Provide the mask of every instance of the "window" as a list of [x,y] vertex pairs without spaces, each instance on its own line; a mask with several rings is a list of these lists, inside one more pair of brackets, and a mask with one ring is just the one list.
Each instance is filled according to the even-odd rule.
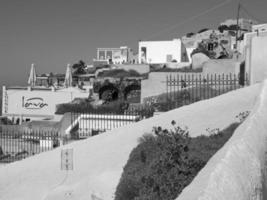
[[141,61],[142,65],[144,63],[146,63],[147,50],[146,47],[141,47]]
[[107,51],[106,53],[106,57],[107,59],[111,59],[112,61],[112,51]]
[[166,57],[166,62],[172,62],[173,58],[172,60],[172,55],[171,54],[167,54]]
[[214,48],[213,43],[209,43],[208,46],[208,51],[213,51]]
[[105,60],[106,59],[105,55],[105,51],[99,51],[98,54],[98,59],[101,60]]

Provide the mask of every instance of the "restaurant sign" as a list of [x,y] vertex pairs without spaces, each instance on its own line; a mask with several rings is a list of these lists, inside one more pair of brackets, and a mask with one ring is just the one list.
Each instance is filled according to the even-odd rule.
[[48,105],[44,100],[44,99],[39,97],[25,98],[23,95],[22,98],[22,107],[26,109],[41,109],[48,106]]

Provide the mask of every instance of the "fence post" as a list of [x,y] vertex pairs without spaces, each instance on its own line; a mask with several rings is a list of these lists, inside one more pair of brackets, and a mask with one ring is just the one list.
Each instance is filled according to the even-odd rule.
[[207,74],[206,82],[206,86],[205,91],[206,89],[205,94],[206,92],[205,97],[206,95],[205,99],[209,99],[210,97],[210,86],[209,88],[210,81],[210,77],[209,76],[211,75]]

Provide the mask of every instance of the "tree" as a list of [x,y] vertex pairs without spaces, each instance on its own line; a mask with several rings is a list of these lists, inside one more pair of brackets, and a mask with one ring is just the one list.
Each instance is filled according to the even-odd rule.
[[235,24],[233,24],[229,26],[229,30],[236,31],[236,30],[240,30],[240,27]]
[[74,74],[86,74],[86,67],[87,67],[84,61],[80,60],[79,62],[72,65],[72,67],[75,71],[74,70]]
[[200,30],[199,29],[198,33],[201,33],[206,31],[210,29],[206,28],[204,28]]
[[192,36],[196,34],[192,32],[189,33],[187,33],[186,36],[188,38],[192,37]]
[[229,27],[227,25],[223,24],[222,26],[221,24],[218,28],[218,29],[222,34],[225,30],[229,30]]

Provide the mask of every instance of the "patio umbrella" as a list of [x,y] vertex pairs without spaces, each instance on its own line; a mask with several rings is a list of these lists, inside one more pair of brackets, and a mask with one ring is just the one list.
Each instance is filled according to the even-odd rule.
[[68,64],[66,71],[65,77],[64,86],[67,88],[72,86],[72,74],[70,64]]
[[31,68],[30,74],[28,80],[28,84],[33,87],[35,86],[37,78],[36,75],[35,64],[33,64],[32,63]]

